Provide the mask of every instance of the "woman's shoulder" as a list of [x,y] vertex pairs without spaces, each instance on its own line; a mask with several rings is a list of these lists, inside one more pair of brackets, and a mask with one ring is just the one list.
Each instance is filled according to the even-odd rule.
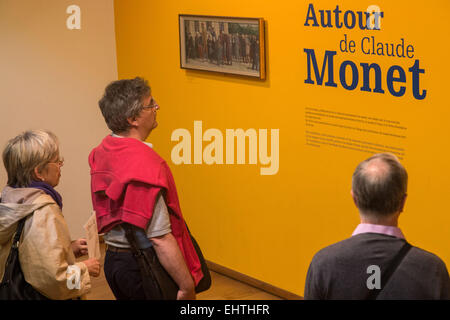
[[32,203],[35,204],[45,206],[54,204],[58,206],[53,198],[49,195],[44,192],[41,193],[35,197]]
[[38,215],[40,216],[44,215],[49,216],[54,216],[63,218],[62,212],[59,206],[51,196],[45,193],[43,193],[34,199],[33,204],[37,205],[34,215]]
[[30,217],[28,224],[25,224],[25,230],[28,230],[27,235],[27,239],[30,235],[34,240],[32,241],[40,241],[44,243],[49,243],[48,239],[44,239],[52,234],[59,238],[62,234],[69,233],[67,224],[59,206],[50,195],[42,194],[33,201],[37,206],[37,208]]

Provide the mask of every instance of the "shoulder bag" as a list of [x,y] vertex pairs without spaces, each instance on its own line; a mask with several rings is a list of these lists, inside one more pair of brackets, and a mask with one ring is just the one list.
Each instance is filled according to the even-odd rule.
[[25,279],[20,265],[18,248],[20,239],[26,218],[24,218],[19,221],[10,252],[6,263],[4,275],[0,285],[0,300],[50,300],[40,293],[29,284]]
[[[160,263],[154,248],[152,246],[146,249],[140,249],[137,244],[136,235],[132,225],[124,223],[122,225],[129,243],[130,243],[133,254],[137,261],[141,272],[146,299],[151,300],[176,300],[179,287]],[[210,288],[211,284],[211,276],[205,260],[198,244],[190,232],[189,234],[201,264],[201,268],[204,276],[195,288],[196,293],[202,292]]]

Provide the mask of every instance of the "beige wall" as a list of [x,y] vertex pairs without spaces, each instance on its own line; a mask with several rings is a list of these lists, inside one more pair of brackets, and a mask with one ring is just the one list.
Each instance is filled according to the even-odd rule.
[[[64,214],[73,238],[84,236],[83,225],[90,215],[92,208],[90,196],[90,180],[87,159],[89,152],[108,132],[98,107],[97,103],[107,83],[117,78],[116,55],[114,27],[113,0],[0,0],[0,111],[0,143],[2,151],[6,141],[24,130],[41,128],[51,130],[59,137],[61,145],[61,153],[65,158],[61,181],[56,189],[62,194],[64,203]],[[67,6],[77,4],[81,9],[81,30],[69,30],[66,26],[66,19],[71,15],[66,13]],[[0,185],[5,185],[7,176],[2,164],[0,174]]]

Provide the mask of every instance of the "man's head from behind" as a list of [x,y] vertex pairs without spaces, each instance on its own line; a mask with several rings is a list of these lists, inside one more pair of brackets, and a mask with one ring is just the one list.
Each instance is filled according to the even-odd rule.
[[362,162],[358,165],[353,175],[352,182],[352,194],[356,205],[360,211],[361,215],[379,220],[393,215],[402,212],[406,197],[408,176],[406,171],[394,154],[385,153],[377,154]]

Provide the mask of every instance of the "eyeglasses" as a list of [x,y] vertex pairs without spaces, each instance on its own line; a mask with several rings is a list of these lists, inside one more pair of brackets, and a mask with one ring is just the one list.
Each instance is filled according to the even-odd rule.
[[64,164],[64,157],[60,157],[57,161],[53,162],[49,162],[48,164],[55,164],[59,166],[60,167],[62,167]]
[[152,96],[152,98],[149,105],[147,106],[143,106],[144,109],[146,109],[159,108],[159,106],[155,100],[153,98]]

